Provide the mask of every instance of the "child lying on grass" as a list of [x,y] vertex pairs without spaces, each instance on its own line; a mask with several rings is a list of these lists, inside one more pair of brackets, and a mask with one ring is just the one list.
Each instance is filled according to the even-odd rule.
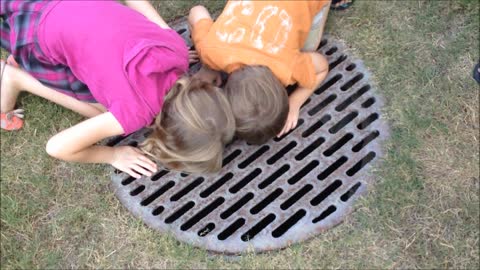
[[[3,129],[15,130],[22,127],[23,121],[18,110],[13,110],[20,91],[26,91],[52,101],[89,118],[57,134],[48,141],[46,149],[49,154],[60,159],[79,162],[108,163],[134,177],[149,176],[157,170],[157,165],[147,157],[153,157],[170,168],[192,172],[208,172],[220,169],[224,144],[232,138],[234,131],[234,118],[228,101],[220,89],[200,81],[194,81],[182,76],[188,70],[188,50],[182,38],[168,26],[147,1],[127,1],[129,8],[114,1],[54,1],[0,1],[0,14],[2,21],[0,28],[1,46],[11,53],[21,69],[2,62],[1,71],[1,117]],[[95,144],[105,138],[121,134],[127,135],[153,123],[153,133],[142,145],[142,150],[130,146],[110,147]]]

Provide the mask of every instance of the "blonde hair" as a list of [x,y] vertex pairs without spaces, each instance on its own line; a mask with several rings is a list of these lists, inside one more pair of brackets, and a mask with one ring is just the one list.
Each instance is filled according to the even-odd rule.
[[225,87],[225,92],[228,99],[231,104],[236,123],[236,134],[239,138],[243,139],[252,144],[261,144],[277,135],[282,129],[286,121],[288,114],[288,96],[285,88],[268,67],[262,66],[245,66],[233,72],[229,77]]
[[221,167],[224,145],[233,139],[235,127],[235,121],[229,103],[221,89],[197,79],[191,79],[184,77],[177,81],[168,94],[164,102],[161,114],[156,118],[152,134],[139,146],[142,150],[159,161],[168,168],[188,172],[199,173],[219,171]]

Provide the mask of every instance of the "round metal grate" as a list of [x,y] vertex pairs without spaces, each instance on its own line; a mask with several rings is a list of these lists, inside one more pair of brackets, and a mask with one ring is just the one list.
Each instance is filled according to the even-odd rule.
[[[319,87],[302,108],[297,128],[281,138],[277,138],[264,145],[258,146],[247,145],[244,141],[236,141],[226,146],[222,171],[213,175],[191,175],[163,170],[148,178],[134,179],[123,173],[112,172],[112,179],[118,198],[136,217],[140,218],[149,226],[163,232],[170,232],[178,239],[212,251],[227,253],[239,253],[249,250],[260,251],[276,249],[307,239],[341,222],[352,210],[352,205],[356,198],[366,191],[366,186],[373,178],[368,168],[381,156],[381,142],[387,137],[388,129],[380,114],[381,100],[370,84],[368,73],[362,63],[348,55],[341,44],[328,36],[321,43],[319,49],[327,58],[330,66],[330,72],[323,84]],[[143,140],[149,131],[145,129],[125,138],[111,141],[109,145],[136,145]],[[174,27],[191,46],[188,29],[184,21]]]

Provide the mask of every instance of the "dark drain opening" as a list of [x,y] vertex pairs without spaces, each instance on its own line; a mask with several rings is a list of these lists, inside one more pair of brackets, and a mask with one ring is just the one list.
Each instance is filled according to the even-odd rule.
[[346,67],[347,72],[348,71],[351,71],[355,69],[356,65],[357,64],[353,63],[349,65]]
[[189,229],[205,217],[222,204],[225,200],[223,197],[220,197],[208,205],[195,215],[182,225],[181,224],[180,230],[185,231]]
[[358,162],[351,168],[349,170],[348,169],[346,173],[348,176],[352,176],[354,175],[372,160],[376,156],[375,152],[369,152],[367,155]]
[[131,197],[132,196],[135,196],[139,194],[145,190],[145,186],[144,185],[140,185],[140,186],[130,192]]
[[342,111],[348,107],[348,106],[354,102],[360,97],[367,92],[371,88],[370,85],[366,85],[361,88],[355,93],[350,96],[346,99],[334,109],[337,111]]
[[159,206],[153,210],[152,213],[153,216],[157,216],[162,213],[165,209],[163,206]]
[[312,134],[326,123],[331,120],[331,116],[327,114],[328,115],[325,115],[315,123],[302,133],[302,137],[306,138]]
[[315,219],[314,218],[312,222],[315,223],[319,222],[323,220],[336,211],[337,208],[333,205],[331,205],[323,212],[317,217]]
[[295,157],[295,159],[299,161],[302,160],[323,143],[325,142],[325,139],[323,137],[319,137],[313,142],[298,154]]
[[333,62],[329,64],[329,71],[331,72],[334,68],[348,58],[346,57],[348,56],[342,55],[340,56]]
[[326,82],[323,83],[318,89],[313,92],[318,95],[319,95],[332,86],[341,79],[343,75],[342,74],[338,74],[336,75]]
[[246,176],[240,181],[228,190],[234,194],[237,192],[249,183],[259,175],[262,171],[261,169],[257,168],[256,169]]
[[223,159],[222,166],[223,167],[224,167],[237,157],[241,154],[242,151],[238,149],[237,149],[229,155]]
[[292,132],[296,130],[301,126],[303,125],[304,121],[302,118],[300,118],[297,123],[297,126],[293,129],[289,131],[289,132],[285,134],[280,137],[275,137],[274,140],[275,142],[279,142],[280,141],[284,138],[291,134]]
[[353,186],[339,198],[344,202],[348,201],[349,198],[355,194],[358,189],[361,185],[361,184],[362,183],[358,182]]
[[306,215],[306,211],[302,208],[289,218],[272,232],[272,236],[275,238],[279,238],[298,222],[300,220]]
[[319,161],[315,160],[312,161],[298,172],[288,180],[288,182],[291,186],[292,185],[296,183],[300,180],[302,179],[316,167],[319,165]]
[[342,185],[342,181],[341,181],[337,179],[326,188],[322,191],[310,201],[310,202],[312,206],[316,206],[318,205],[329,196]]
[[202,192],[200,193],[200,197],[205,198],[207,197],[215,191],[222,186],[228,181],[233,178],[233,174],[229,172],[209,187]]
[[143,206],[146,206],[158,198],[175,185],[175,183],[174,181],[170,181],[164,185],[155,192],[141,202],[142,207]]
[[275,220],[276,216],[272,213],[271,213],[265,217],[244,234],[241,236],[241,240],[245,242],[252,240],[257,234],[272,222]]
[[354,119],[358,116],[358,112],[356,111],[350,113],[340,120],[339,122],[329,129],[330,134],[334,134],[344,127]]
[[279,151],[267,160],[267,164],[271,165],[273,164],[281,158],[287,153],[291,150],[296,146],[297,146],[297,142],[295,141],[291,141],[289,144],[284,147]]
[[346,156],[342,156],[321,173],[319,174],[317,178],[320,180],[324,180],[325,179],[332,173],[345,163],[349,160],[348,159]]
[[226,219],[236,212],[237,211],[246,204],[252,199],[254,198],[254,194],[251,192],[249,192],[238,201],[231,206],[226,210],[220,214],[220,216],[222,219]]
[[377,130],[373,132],[372,132],[358,143],[352,148],[352,151],[355,152],[359,152],[363,147],[367,145],[372,141],[377,138],[380,134],[378,130]]
[[365,102],[361,104],[362,108],[368,108],[375,103],[375,99],[374,97],[370,97],[370,98],[365,101]]
[[261,189],[263,189],[265,188],[271,184],[276,180],[282,175],[290,169],[290,165],[286,164],[287,165],[284,165],[263,181],[257,186]]
[[157,173],[153,176],[151,178],[152,181],[156,181],[163,177],[164,176],[170,172],[167,170],[161,170],[161,171]]
[[262,155],[271,148],[267,145],[264,145],[261,147],[255,152],[253,154],[243,161],[238,165],[238,168],[243,169],[245,168]]
[[190,201],[184,205],[183,206],[168,217],[165,219],[165,223],[168,224],[170,224],[174,222],[188,211],[195,206],[195,203],[192,201]]
[[353,134],[352,133],[348,133],[345,135],[340,139],[336,142],[329,148],[325,151],[324,150],[324,155],[327,156],[327,157],[332,155],[344,145],[353,138]]
[[340,89],[343,91],[345,91],[349,89],[355,84],[362,79],[363,79],[364,75],[364,74],[361,73],[357,75],[342,86],[341,87]]
[[215,224],[214,223],[210,223],[205,226],[205,227],[198,231],[198,236],[203,237],[210,233],[210,232],[214,230],[215,226]]
[[225,240],[233,234],[241,227],[245,224],[245,219],[243,218],[239,218],[218,235],[217,238],[222,241]]
[[313,189],[313,186],[309,184],[308,184],[298,191],[284,202],[282,203],[280,207],[282,210],[286,210],[289,208],[299,200],[311,190]]
[[331,55],[337,51],[338,49],[338,48],[334,46],[335,47],[330,48],[327,52],[324,53],[327,55]]
[[130,177],[127,178],[122,181],[121,184],[124,186],[128,185],[137,179],[135,178],[130,176]]
[[187,186],[178,192],[173,195],[170,199],[172,201],[177,201],[190,192],[204,182],[204,178],[202,177],[200,177],[196,179]]
[[276,189],[276,190],[271,193],[265,198],[256,205],[255,206],[251,208],[250,213],[254,215],[259,213],[261,211],[271,203],[283,193],[283,189],[279,188]]
[[376,113],[372,113],[374,114],[369,115],[366,119],[359,124],[357,126],[358,129],[362,130],[369,126],[372,123],[376,120],[378,119],[379,115]]

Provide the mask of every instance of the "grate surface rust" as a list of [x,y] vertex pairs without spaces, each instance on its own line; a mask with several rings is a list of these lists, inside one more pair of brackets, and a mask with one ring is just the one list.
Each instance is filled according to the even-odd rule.
[[[277,138],[262,146],[252,146],[238,140],[227,146],[224,156],[223,169],[216,175],[192,175],[164,170],[159,171],[151,177],[135,179],[123,173],[112,172],[112,181],[117,197],[136,217],[140,218],[149,226],[160,231],[172,233],[177,239],[212,251],[233,254],[248,251],[263,251],[276,249],[307,239],[340,223],[352,210],[352,203],[366,191],[366,186],[374,180],[370,167],[382,155],[381,144],[388,134],[388,128],[381,115],[382,100],[374,90],[369,80],[369,74],[361,61],[353,59],[345,50],[343,44],[326,35],[318,50],[329,60],[330,71],[323,84],[319,87],[302,108],[297,128],[282,138]],[[110,141],[110,145],[137,145],[150,131],[145,129],[126,137]],[[191,46],[188,29],[184,21],[173,26]]]

